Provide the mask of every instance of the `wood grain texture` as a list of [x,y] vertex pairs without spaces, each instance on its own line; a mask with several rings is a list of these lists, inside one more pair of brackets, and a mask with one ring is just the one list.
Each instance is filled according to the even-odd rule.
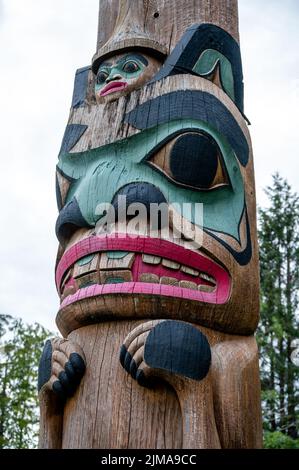
[[[155,377],[152,388],[141,387],[122,368],[119,362],[119,350],[126,336],[139,325],[148,335],[148,323],[132,321],[102,323],[78,329],[69,335],[69,339],[81,346],[85,355],[87,366],[86,372],[79,388],[73,398],[68,399],[63,412],[62,448],[155,448],[159,449],[182,448],[186,449],[199,448],[244,448],[261,447],[261,418],[259,405],[259,382],[257,348],[253,337],[246,338],[222,334],[202,327],[196,327],[208,338],[212,352],[212,363],[210,371],[205,379],[199,382],[155,369],[149,369],[148,373]],[[44,443],[47,439],[47,430],[50,425],[46,415],[40,424]],[[59,447],[58,439],[47,443],[50,448]],[[156,323],[151,322],[150,327]]]
[[[73,396],[59,403],[50,378],[40,393],[41,419],[40,446],[44,448],[119,449],[139,448],[154,449],[259,448],[262,444],[258,351],[254,335],[259,316],[259,285],[255,190],[252,146],[242,104],[242,66],[233,67],[237,50],[240,63],[237,0],[100,0],[98,43],[92,66],[77,71],[72,106],[57,169],[57,195],[59,210],[56,229],[60,244],[56,268],[56,283],[61,302],[56,321],[61,334],[80,351],[87,369]],[[148,64],[154,56],[156,71],[145,76],[145,81],[128,92],[107,100],[95,99],[95,74],[102,59],[116,57],[128,50],[145,53]],[[143,202],[145,215],[138,227],[132,225],[125,237],[126,223],[135,213],[128,214],[127,220],[110,223],[108,233],[99,232],[98,221],[105,213],[97,210],[99,203],[110,203],[119,214],[119,195],[128,197],[129,203]],[[149,217],[151,203],[165,203],[170,216],[167,234],[160,228],[152,235]],[[176,207],[176,202],[204,204],[202,223]],[[188,38],[199,30],[201,46],[199,58],[194,53],[188,62],[191,47]],[[159,68],[162,60],[175,57],[181,47],[177,69]],[[63,365],[55,364],[56,352],[52,356],[52,377],[65,378]],[[43,377],[48,377],[49,358],[47,353]],[[204,23],[215,25],[211,27],[191,27]],[[184,44],[179,42],[189,27]],[[192,238],[193,229],[196,235],[197,244]],[[221,42],[227,36],[226,46]]]
[[99,0],[99,9],[98,26],[97,45],[96,50],[103,46],[112,35],[116,22],[119,10],[120,0]]
[[[227,31],[239,42],[238,19],[238,9],[237,0],[182,0],[174,2],[170,0],[128,0],[120,2],[119,0],[100,0],[100,9],[97,50],[99,51],[110,38],[116,30],[119,34],[123,31],[123,37],[128,38],[124,33],[130,33],[138,28],[138,32],[142,33],[153,39],[164,47],[168,53],[171,52],[187,28],[192,24],[211,23],[221,27]],[[106,20],[109,15],[109,22]],[[158,17],[155,13],[159,13]]]
[[63,403],[59,403],[57,399],[54,394],[48,391],[45,391],[39,394],[40,413],[39,434],[39,449],[60,449],[62,445],[63,421],[63,416],[64,408]]
[[[128,137],[135,135],[139,131],[134,127],[129,125],[125,120],[125,116],[136,107],[136,103],[142,104],[156,98],[169,92],[186,90],[193,91],[202,91],[210,94],[220,101],[229,110],[244,134],[249,145],[250,145],[250,138],[249,131],[243,116],[223,90],[213,83],[201,77],[193,77],[189,75],[175,75],[164,79],[163,82],[156,82],[132,93],[126,97],[122,97],[118,100],[101,107],[94,105],[88,108],[90,112],[86,113],[86,109],[80,108],[71,111],[70,119],[70,123],[87,125],[88,128],[76,145],[72,148],[71,153],[82,152],[88,148],[92,149]],[[109,115],[113,115],[115,119],[113,127],[109,125]]]
[[85,377],[76,395],[66,405],[64,413],[62,448],[181,448],[182,438],[181,418],[179,404],[174,391],[169,385],[158,384],[153,390],[142,388],[125,373],[119,364],[119,351],[124,338],[136,322],[113,322],[104,324],[95,325],[74,331],[69,337],[81,345],[85,353],[88,365]]

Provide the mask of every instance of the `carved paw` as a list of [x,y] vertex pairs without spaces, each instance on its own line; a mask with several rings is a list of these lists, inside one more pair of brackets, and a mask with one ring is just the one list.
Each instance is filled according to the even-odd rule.
[[210,367],[211,359],[211,350],[207,338],[199,330],[190,324],[181,321],[167,320],[157,320],[142,324],[133,330],[126,338],[121,348],[120,357],[120,361],[125,370],[142,386],[150,386],[151,377],[157,375],[163,378],[163,372],[174,374],[200,381],[207,376]]
[[73,395],[77,388],[85,372],[85,357],[81,348],[76,344],[68,340],[57,338],[55,338],[46,342],[39,365],[38,384],[38,391],[53,391],[59,398],[64,399]]
[[140,325],[133,330],[125,339],[120,352],[120,361],[124,369],[142,386],[148,386],[150,383],[150,377],[152,372],[149,366],[145,363],[144,356],[144,349],[147,337],[154,327],[164,320],[157,320],[155,321],[151,321]]

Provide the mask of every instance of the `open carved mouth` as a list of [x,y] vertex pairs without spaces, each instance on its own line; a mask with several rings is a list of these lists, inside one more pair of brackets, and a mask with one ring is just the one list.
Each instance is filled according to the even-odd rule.
[[87,298],[107,294],[126,294],[135,293],[176,297],[210,303],[223,304],[228,300],[230,291],[230,277],[224,268],[202,254],[185,248],[172,242],[158,238],[154,238],[139,236],[130,236],[122,234],[115,235],[93,236],[82,240],[66,251],[57,266],[56,277],[57,288],[62,300],[61,308],[72,303]]
[[100,93],[100,96],[104,96],[111,93],[115,92],[120,91],[126,88],[128,84],[125,82],[111,82],[102,89]]

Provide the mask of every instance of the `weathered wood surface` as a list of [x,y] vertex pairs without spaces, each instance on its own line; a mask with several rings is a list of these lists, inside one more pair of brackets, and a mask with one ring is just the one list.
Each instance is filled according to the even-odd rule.
[[[180,90],[203,91],[208,93],[221,101],[230,112],[239,126],[246,139],[248,145],[250,158],[246,168],[240,165],[240,169],[244,182],[246,193],[246,204],[251,230],[252,256],[249,264],[240,266],[231,253],[215,242],[214,238],[206,232],[203,233],[203,244],[208,252],[226,266],[234,279],[234,288],[231,293],[229,301],[221,305],[203,304],[199,311],[197,302],[186,299],[183,304],[174,303],[165,297],[162,302],[160,298],[150,299],[145,295],[142,302],[137,302],[135,297],[126,298],[125,292],[117,299],[102,296],[91,300],[85,316],[85,321],[89,322],[88,317],[91,316],[91,323],[95,318],[104,319],[108,310],[108,317],[120,318],[124,315],[130,315],[136,318],[160,317],[197,321],[204,325],[241,334],[249,334],[255,331],[257,325],[259,300],[257,293],[259,288],[258,260],[256,230],[256,210],[252,148],[248,128],[240,112],[224,92],[211,82],[200,77],[195,80],[187,75],[178,75],[164,79],[163,84],[163,94]],[[138,101],[141,105],[162,95],[161,84],[158,82],[139,91],[135,91],[128,97],[122,97],[117,101],[107,104],[102,108],[95,105],[90,107],[87,115],[84,108],[77,109],[71,117],[71,122],[82,123],[88,123],[88,128],[80,140],[70,152],[74,155],[87,147],[94,149],[119,139],[138,134],[137,129],[123,122],[124,110],[128,113]],[[65,334],[74,329],[79,327],[84,316],[80,302],[63,306],[58,313],[57,322],[61,331]],[[241,252],[246,247],[247,241],[245,213],[241,220],[240,227],[241,244],[232,237],[222,233],[216,234],[230,244],[236,251]],[[73,246],[81,239],[88,237],[95,231],[86,229],[77,232],[70,238],[65,248],[67,250]],[[193,245],[184,239],[176,239],[176,243],[194,251]],[[109,125],[108,115],[116,116],[113,126]],[[106,185],[108,192],[111,179],[107,179],[100,184]],[[142,167],[138,171],[142,179]],[[196,249],[194,253],[202,251]]]
[[[69,335],[69,339],[80,345],[84,351],[88,366],[84,377],[74,397],[68,400],[64,410],[62,448],[155,448],[159,449],[184,448],[253,448],[261,446],[259,402],[259,386],[257,349],[254,339],[227,335],[203,328],[199,329],[208,337],[212,351],[212,367],[206,378],[199,382],[156,370],[152,372],[158,379],[151,389],[142,387],[123,370],[119,362],[119,350],[126,335],[142,322],[122,321],[93,325],[78,329]],[[48,434],[44,433],[41,446],[59,448],[58,441],[48,441]]]
[[97,50],[99,50],[111,37],[115,37],[114,33],[115,29],[124,34],[124,38],[136,31],[136,27],[140,29],[137,31],[148,36],[164,46],[168,53],[171,52],[187,28],[191,25],[197,23],[211,23],[219,26],[230,33],[239,42],[238,8],[238,4],[237,0],[181,0],[177,1],[169,0],[147,0],[143,1],[129,0],[120,2],[119,0],[100,0],[99,19]]
[[[262,444],[258,355],[254,334],[259,318],[259,285],[255,190],[252,146],[243,107],[243,78],[239,45],[237,0],[101,0],[97,50],[90,66],[77,71],[72,106],[57,165],[57,197],[59,212],[56,231],[60,243],[56,268],[56,282],[61,304],[56,319],[57,325],[66,342],[57,339],[47,346],[41,364],[40,394],[41,420],[40,446],[47,448],[259,448]],[[99,203],[110,203],[119,211],[117,196],[126,196],[130,203],[143,203],[146,208],[146,217],[124,237],[129,219],[109,224],[109,232],[99,233]],[[150,232],[149,205],[166,201],[169,215],[169,232]],[[202,223],[197,223],[192,215],[177,208],[176,203],[203,203],[204,210]],[[67,352],[64,356],[57,352],[60,347]]]

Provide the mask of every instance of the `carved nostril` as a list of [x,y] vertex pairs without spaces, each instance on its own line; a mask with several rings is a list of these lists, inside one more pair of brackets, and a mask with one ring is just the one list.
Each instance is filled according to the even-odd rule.
[[56,224],[56,235],[58,239],[62,246],[63,246],[79,228],[91,228],[82,215],[81,211],[77,202],[75,198],[66,204],[60,212]]
[[[115,214],[117,219],[122,215],[120,212],[120,201],[124,201],[122,203],[127,211],[131,204],[142,204],[145,208],[148,221],[151,214],[151,204],[159,205],[163,203],[167,203],[166,199],[160,189],[150,183],[141,182],[139,183],[132,183],[128,184],[120,189],[115,195],[112,201],[112,204],[115,210]],[[158,221],[158,227],[153,227],[153,229],[161,228],[161,214],[159,214]],[[131,218],[127,216],[127,219]]]
[[118,197],[121,196],[126,198],[126,209],[131,204],[135,203],[139,203],[144,205],[149,213],[150,209],[150,204],[157,204],[166,203],[166,199],[160,190],[160,189],[149,183],[142,182],[138,183],[132,183],[128,184],[120,189],[115,195],[112,201],[112,204],[117,211],[118,205]]
[[106,82],[106,83],[110,83],[112,81],[121,80],[123,77],[119,74],[111,76],[109,76],[107,77]]

